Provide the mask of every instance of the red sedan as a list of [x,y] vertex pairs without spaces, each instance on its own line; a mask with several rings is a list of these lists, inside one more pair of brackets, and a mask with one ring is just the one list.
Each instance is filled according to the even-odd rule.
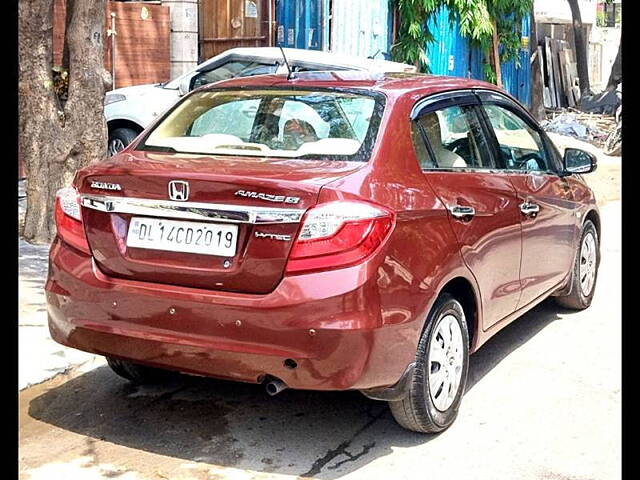
[[595,156],[581,150],[567,149],[562,156],[526,110],[516,100],[490,84],[473,80],[406,74],[375,75],[351,72],[302,73],[291,79],[278,75],[234,79],[198,89],[182,99],[117,156],[78,171],[72,186],[59,191],[56,206],[57,235],[51,247],[47,294],[50,331],[56,342],[105,356],[114,372],[134,382],[158,381],[170,370],[266,385],[272,395],[285,388],[323,390],[357,389],[370,398],[388,401],[393,415],[403,427],[420,432],[441,432],[455,420],[466,384],[469,356],[499,330],[551,295],[563,306],[582,310],[592,302],[599,260],[600,219],[594,196],[580,175],[596,169]]

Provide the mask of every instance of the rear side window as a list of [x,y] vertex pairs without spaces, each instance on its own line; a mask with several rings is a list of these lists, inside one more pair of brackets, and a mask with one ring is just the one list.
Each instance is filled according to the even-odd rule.
[[471,106],[452,106],[427,113],[413,122],[412,135],[416,153],[423,169],[435,168],[454,169],[477,168],[496,168],[488,144],[481,127],[475,107]]
[[241,77],[275,73],[278,67],[276,63],[264,63],[246,60],[242,61],[241,60],[228,62],[211,70],[198,73],[193,80],[193,89],[214,82],[236,77]]

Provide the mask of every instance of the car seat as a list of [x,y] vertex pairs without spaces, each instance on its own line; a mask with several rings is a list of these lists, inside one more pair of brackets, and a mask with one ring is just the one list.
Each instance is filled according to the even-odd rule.
[[439,168],[463,168],[467,167],[467,162],[459,155],[445,148],[442,142],[440,123],[436,112],[432,112],[425,115],[422,122],[424,127],[430,144],[436,157],[436,161]]

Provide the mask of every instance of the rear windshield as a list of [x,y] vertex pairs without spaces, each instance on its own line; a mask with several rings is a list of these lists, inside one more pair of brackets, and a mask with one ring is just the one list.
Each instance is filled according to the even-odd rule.
[[333,159],[367,161],[377,133],[383,106],[382,97],[357,93],[329,91],[266,90],[220,90],[196,92],[177,105],[145,138],[137,149],[182,153],[290,158],[295,159]]

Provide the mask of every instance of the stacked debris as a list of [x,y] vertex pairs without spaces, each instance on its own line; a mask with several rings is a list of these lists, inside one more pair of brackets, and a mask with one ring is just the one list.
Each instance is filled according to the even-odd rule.
[[543,43],[538,46],[535,54],[540,58],[541,63],[540,76],[540,82],[543,88],[543,100],[545,108],[553,108],[574,107],[578,105],[580,100],[580,91],[575,54],[570,44],[566,41],[548,37],[544,37]]
[[616,121],[614,116],[594,113],[585,113],[573,108],[568,108],[560,112],[551,112],[549,119],[540,123],[545,131],[571,136],[592,144],[600,148],[604,147],[606,140],[610,133],[614,131],[616,127]]

